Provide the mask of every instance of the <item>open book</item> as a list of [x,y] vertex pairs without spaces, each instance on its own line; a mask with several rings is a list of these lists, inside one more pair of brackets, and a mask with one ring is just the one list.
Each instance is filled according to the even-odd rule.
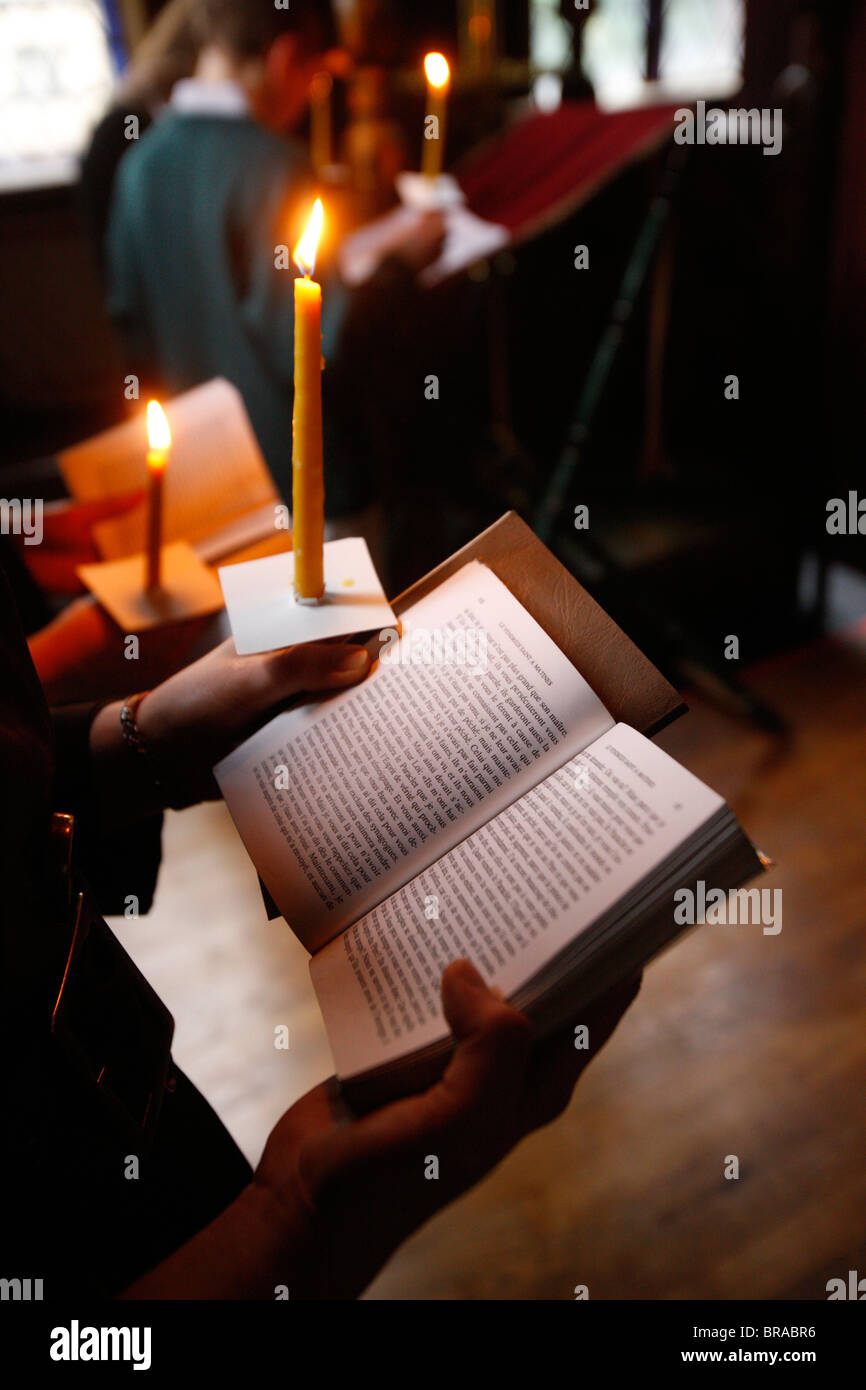
[[523,546],[523,566],[557,581],[536,600],[549,628],[572,622],[579,646],[591,630],[625,687],[619,698],[657,725],[679,708],[676,694],[517,518],[508,517],[437,577],[436,573],[397,604],[402,631],[384,642],[378,664],[366,681],[346,693],[283,712],[216,766],[215,773],[237,827],[276,906],[312,955],[311,971],[340,1077],[356,1104],[367,1105],[425,1084],[443,1066],[451,1044],[440,1001],[441,972],[451,960],[466,955],[504,996],[529,1015],[541,1035],[581,1020],[581,1009],[642,965],[682,929],[674,919],[674,892],[701,879],[727,891],[761,869],[760,861],[723,800],[608,708],[569,656],[499,575]]
[[[216,378],[165,403],[172,434],[172,453],[164,491],[163,541],[189,540],[204,561],[248,558],[262,549],[288,548],[288,531],[275,531],[275,506],[281,501],[264,462],[238,390],[225,379]],[[58,463],[72,497],[81,501],[97,500],[146,487],[146,442],[142,411],[135,417],[59,454]],[[140,504],[121,516],[99,523],[93,530],[102,559],[112,560],[138,553],[144,546],[147,504],[144,497]]]

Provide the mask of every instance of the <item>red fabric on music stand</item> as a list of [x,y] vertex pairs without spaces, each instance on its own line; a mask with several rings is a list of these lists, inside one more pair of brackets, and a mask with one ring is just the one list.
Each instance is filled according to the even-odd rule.
[[563,103],[556,111],[529,115],[469,157],[457,174],[470,208],[478,217],[508,227],[513,241],[522,241],[561,219],[625,167],[672,134],[674,106],[644,108],[614,113],[601,112],[593,103]]

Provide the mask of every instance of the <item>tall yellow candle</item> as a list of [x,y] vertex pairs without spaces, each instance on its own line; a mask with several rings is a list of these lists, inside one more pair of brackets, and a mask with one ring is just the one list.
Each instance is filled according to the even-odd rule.
[[495,0],[460,0],[458,11],[459,39],[461,64],[476,74],[487,73],[493,68],[496,48],[496,9]]
[[312,279],[323,213],[321,200],[317,199],[306,231],[294,251],[294,260],[300,273],[294,283],[294,384],[292,469],[294,577],[295,598],[301,602],[316,603],[323,595],[324,493],[322,436],[321,353],[321,286]]
[[310,85],[310,121],[311,143],[311,162],[316,173],[320,173],[333,162],[332,153],[331,96],[333,83],[329,72],[322,71],[315,75]]
[[[450,80],[450,68],[444,55],[436,52],[425,55],[424,66],[427,84],[423,147],[422,152],[422,173],[428,178],[435,178],[442,172],[447,96]],[[435,117],[435,124],[430,120]]]
[[161,579],[162,525],[164,478],[170,450],[171,436],[167,420],[159,403],[154,400],[147,405],[147,428],[149,448],[147,455],[148,490],[145,588],[149,591],[159,587]]

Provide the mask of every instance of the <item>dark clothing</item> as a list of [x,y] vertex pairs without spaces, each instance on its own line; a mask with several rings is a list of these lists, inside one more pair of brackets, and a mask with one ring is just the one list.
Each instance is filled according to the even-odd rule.
[[[161,1019],[165,1053],[170,1042],[170,1019],[104,923],[95,919],[90,956],[64,976],[72,937],[72,916],[64,908],[51,831],[54,810],[75,815],[78,866],[106,895],[102,906],[121,912],[129,894],[138,897],[140,911],[150,906],[159,862],[160,817],[125,834],[102,831],[90,776],[88,734],[95,707],[62,711],[53,724],[20,630],[5,575],[0,570],[0,775],[4,792],[1,831],[4,968],[4,1109],[2,1257],[5,1277],[43,1278],[46,1298],[76,1293],[113,1294],[158,1263],[228,1205],[248,1181],[251,1169],[207,1103],[174,1067],[161,1106],[154,1103],[146,1132],[135,1133],[116,1101],[141,1056],[153,1051],[148,1031]],[[74,1047],[51,1027],[61,982],[80,1037],[120,1063],[110,1089],[95,1083]],[[139,1176],[130,1178],[130,1155],[138,1160]]]
[[[106,273],[106,237],[116,177],[121,161],[151,124],[153,118],[147,106],[113,106],[99,122],[93,131],[89,145],[81,163],[78,192],[79,205],[91,245],[96,264],[102,274]],[[131,132],[135,129],[138,133],[131,139]],[[137,126],[131,125],[131,117],[137,122]]]

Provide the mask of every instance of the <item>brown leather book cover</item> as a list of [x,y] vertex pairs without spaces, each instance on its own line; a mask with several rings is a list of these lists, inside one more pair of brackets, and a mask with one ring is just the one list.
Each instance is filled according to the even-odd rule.
[[679,694],[513,510],[402,593],[391,605],[398,616],[473,558],[487,564],[567,656],[617,721],[625,723],[650,737],[687,709]]

